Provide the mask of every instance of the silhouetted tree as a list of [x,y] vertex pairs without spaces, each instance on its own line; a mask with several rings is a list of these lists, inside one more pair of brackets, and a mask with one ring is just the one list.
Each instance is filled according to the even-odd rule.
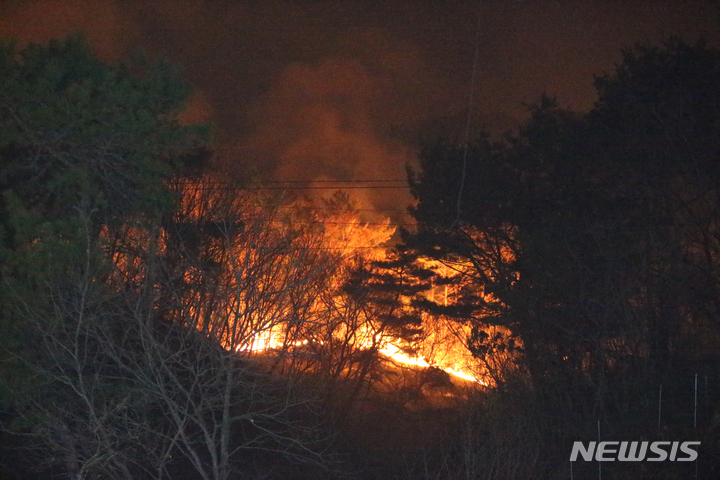
[[485,327],[495,325],[509,328],[524,379],[543,414],[535,418],[549,445],[560,446],[566,437],[590,419],[604,418],[612,429],[653,430],[651,404],[661,381],[678,383],[690,368],[707,370],[718,363],[717,280],[717,188],[720,124],[720,53],[702,43],[690,45],[672,39],[661,47],[628,48],[614,74],[597,79],[598,103],[585,115],[562,111],[547,97],[530,109],[531,117],[518,131],[497,144],[484,139],[466,149],[440,142],[423,150],[419,171],[410,171],[411,188],[418,202],[412,212],[419,224],[417,232],[404,234],[406,248],[463,271],[463,275],[436,281],[456,282],[458,294],[449,307],[424,300],[425,309],[453,316],[474,326],[468,346],[480,356],[496,348]]

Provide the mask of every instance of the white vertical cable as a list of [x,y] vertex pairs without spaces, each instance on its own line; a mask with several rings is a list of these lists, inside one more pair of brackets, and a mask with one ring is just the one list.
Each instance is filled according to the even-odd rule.
[[461,202],[466,178],[467,162],[470,129],[474,104],[474,96],[477,67],[478,62],[481,25],[481,12],[482,2],[478,0],[478,12],[474,50],[474,57],[473,61],[471,79],[468,112],[465,129],[464,142],[464,146],[462,162],[462,169],[456,211],[456,217],[451,225],[451,229],[458,222],[461,214]]

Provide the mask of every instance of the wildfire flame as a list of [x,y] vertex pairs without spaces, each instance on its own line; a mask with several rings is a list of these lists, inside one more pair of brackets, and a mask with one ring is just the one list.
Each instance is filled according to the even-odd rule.
[[405,353],[393,344],[389,343],[379,351],[385,356],[396,362],[421,367],[436,367],[455,377],[471,382],[476,382],[486,386],[488,385],[486,381],[482,380],[466,370],[460,369],[458,365],[446,366],[435,364],[431,364],[420,355],[412,356]]
[[[488,382],[471,373],[468,369],[464,369],[456,363],[451,363],[446,360],[441,363],[431,363],[419,354],[412,355],[407,353],[396,344],[402,341],[388,337],[382,341],[382,346],[376,350],[393,363],[424,368],[436,367],[455,377],[470,382],[474,382],[488,387]],[[258,333],[247,343],[236,347],[236,352],[259,353],[291,347],[301,347],[306,346],[311,342],[306,339],[295,341],[288,345],[282,332],[275,330]],[[364,348],[369,348],[367,340]]]
[[[200,225],[210,233],[184,239],[178,232],[165,231],[160,234],[158,248],[162,252],[171,248],[180,249],[188,259],[195,242],[206,242],[205,248],[214,252],[213,270],[203,270],[203,263],[190,263],[177,273],[183,284],[189,286],[212,282],[212,310],[207,310],[207,292],[188,288],[189,293],[176,299],[179,319],[216,339],[230,350],[248,355],[274,351],[289,354],[330,349],[333,341],[340,341],[355,351],[375,351],[392,364],[424,368],[435,367],[458,379],[486,386],[490,383],[479,362],[472,356],[464,343],[468,331],[453,330],[437,318],[426,315],[423,319],[425,334],[410,344],[375,321],[372,313],[353,305],[339,286],[346,282],[348,273],[358,261],[384,260],[384,245],[395,232],[388,219],[384,222],[363,223],[348,198],[336,197],[317,209],[305,200],[286,203],[259,198],[254,194],[228,196],[210,180],[183,183],[178,189],[182,196],[182,214],[173,228],[181,229],[188,225]],[[138,258],[116,257],[116,263],[125,275],[139,278],[145,274]],[[136,244],[148,244],[150,236],[139,231],[134,234]],[[332,316],[348,318],[337,322],[340,326],[330,330],[323,324],[333,324]],[[445,304],[453,298],[446,286],[443,292]],[[433,289],[426,294],[429,298],[439,294]],[[289,320],[308,317],[311,321]]]

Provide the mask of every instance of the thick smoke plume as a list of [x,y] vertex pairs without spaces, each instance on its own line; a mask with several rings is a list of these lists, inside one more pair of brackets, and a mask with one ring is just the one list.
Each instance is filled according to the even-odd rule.
[[[579,110],[588,108],[595,99],[591,75],[611,70],[623,46],[658,41],[671,34],[692,41],[702,35],[717,43],[720,3],[707,1],[641,0],[622,2],[589,2],[585,0],[499,0],[438,2],[350,0],[291,1],[273,0],[183,0],[97,0],[7,1],[0,3],[0,27],[3,37],[40,42],[82,31],[102,58],[112,61],[143,50],[153,57],[164,57],[184,67],[186,76],[197,89],[186,115],[187,122],[211,118],[216,126],[216,148],[222,161],[243,176],[251,172],[264,180],[352,180],[404,178],[404,164],[413,162],[418,144],[443,136],[462,142],[467,114],[471,68],[479,25],[478,62],[471,133],[487,128],[498,134],[519,124],[527,114],[524,103],[534,103],[543,92],[556,95],[562,107]],[[354,190],[367,207],[403,209],[410,200],[405,189]]]

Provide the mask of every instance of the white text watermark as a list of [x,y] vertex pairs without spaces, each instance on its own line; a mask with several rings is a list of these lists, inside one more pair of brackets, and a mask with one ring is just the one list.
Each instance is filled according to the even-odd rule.
[[702,443],[698,441],[656,441],[652,442],[644,441],[620,441],[584,442],[576,441],[573,445],[570,461],[574,462],[580,457],[585,461],[599,461],[610,462],[615,461],[628,462],[651,461],[667,461],[692,462],[698,458],[697,447]]

